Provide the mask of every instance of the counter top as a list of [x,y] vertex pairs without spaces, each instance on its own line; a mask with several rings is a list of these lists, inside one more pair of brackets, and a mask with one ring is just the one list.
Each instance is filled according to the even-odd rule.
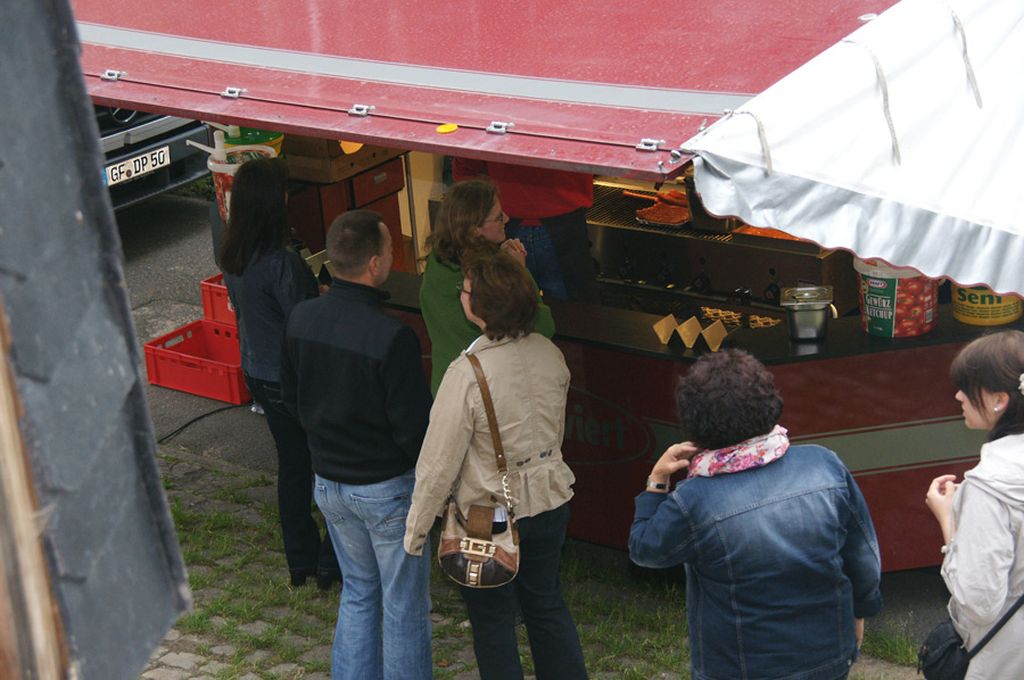
[[[919,337],[907,338],[883,338],[869,335],[861,329],[859,316],[849,316],[829,321],[826,340],[820,343],[789,341],[786,323],[770,328],[738,328],[729,334],[722,346],[748,350],[767,365],[836,358],[854,355],[903,350],[936,345],[965,343],[992,330],[1014,328],[1024,330],[1024,321],[997,327],[972,326],[954,320],[951,305],[939,305],[939,322],[933,330]],[[662,317],[653,314],[596,305],[550,300],[549,304],[556,324],[556,339],[594,345],[618,351],[686,362],[692,361],[708,350],[700,339],[695,349],[686,349],[677,337],[668,345],[661,344],[651,327]],[[384,287],[391,295],[389,306],[419,314],[418,296],[420,276],[394,271]]]

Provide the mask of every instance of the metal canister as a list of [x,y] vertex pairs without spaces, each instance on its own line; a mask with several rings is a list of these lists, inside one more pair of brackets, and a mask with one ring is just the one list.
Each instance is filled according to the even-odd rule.
[[799,286],[782,288],[779,304],[787,310],[789,333],[791,340],[815,342],[825,339],[828,317],[837,318],[837,311],[833,303],[833,290],[831,286]]

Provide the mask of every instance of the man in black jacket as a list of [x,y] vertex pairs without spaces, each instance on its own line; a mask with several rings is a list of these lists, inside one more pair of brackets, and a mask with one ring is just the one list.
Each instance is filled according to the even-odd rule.
[[326,295],[297,304],[287,322],[281,372],[282,399],[294,410],[307,432],[316,477],[314,496],[326,520],[345,578],[332,654],[333,680],[418,679],[431,677],[431,634],[429,614],[429,556],[413,557],[405,553],[402,543],[414,480],[414,469],[428,420],[431,398],[421,362],[421,348],[414,331],[380,309],[384,295],[377,289],[388,277],[392,263],[390,236],[378,213],[359,209],[342,214],[331,224],[326,247],[337,277]]

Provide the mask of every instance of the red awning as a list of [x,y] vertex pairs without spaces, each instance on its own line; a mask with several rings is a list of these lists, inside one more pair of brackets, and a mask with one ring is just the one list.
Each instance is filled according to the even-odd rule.
[[[157,1],[72,0],[83,48],[82,67],[90,95],[100,103],[320,137],[339,138],[391,147],[653,180],[679,173],[684,157],[671,153],[704,124],[735,108],[858,27],[860,15],[885,10],[894,0],[795,0],[782,6],[755,0],[718,0],[562,3],[531,0],[505,4],[390,0],[384,4],[339,0]],[[457,123],[457,131],[442,135],[439,124]]]

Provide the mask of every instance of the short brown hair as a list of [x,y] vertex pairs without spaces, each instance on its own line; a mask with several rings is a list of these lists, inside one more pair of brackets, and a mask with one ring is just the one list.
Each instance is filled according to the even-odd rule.
[[340,215],[333,221],[327,234],[326,245],[327,254],[336,269],[342,274],[348,276],[358,275],[365,269],[371,257],[382,254],[383,236],[379,225],[383,222],[381,215],[374,211],[361,209],[348,211]]
[[506,337],[516,338],[532,332],[538,304],[538,293],[525,268],[504,252],[476,249],[469,252],[463,267],[464,276],[471,283],[470,306],[473,313],[486,323],[485,335],[494,341]]
[[950,372],[951,380],[957,389],[963,391],[973,406],[979,410],[983,408],[982,390],[992,393],[1005,392],[1009,398],[1006,406],[989,435],[989,441],[1011,434],[1024,433],[1024,397],[1020,390],[1021,377],[1024,372],[1024,332],[1017,330],[1007,330],[985,335],[972,341],[960,351],[951,364]]
[[427,238],[427,246],[440,259],[455,264],[460,264],[464,253],[473,247],[479,239],[475,229],[483,225],[498,198],[498,189],[491,181],[483,179],[474,179],[453,184],[446,192],[436,216],[431,235]]
[[704,449],[718,449],[736,444],[750,438],[769,433],[777,423],[782,411],[783,399],[775,387],[773,375],[755,358],[745,351],[734,348],[701,356],[680,380],[676,392],[676,397],[681,426],[686,436],[696,445]]

